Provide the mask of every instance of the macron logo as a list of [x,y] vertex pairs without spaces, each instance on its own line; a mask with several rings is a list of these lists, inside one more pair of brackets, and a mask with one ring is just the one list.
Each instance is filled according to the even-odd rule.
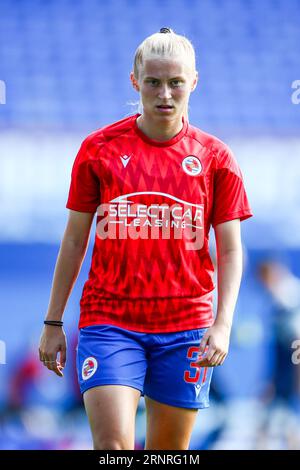
[[130,157],[126,155],[122,155],[124,156],[120,156],[124,169],[126,167],[131,157]]

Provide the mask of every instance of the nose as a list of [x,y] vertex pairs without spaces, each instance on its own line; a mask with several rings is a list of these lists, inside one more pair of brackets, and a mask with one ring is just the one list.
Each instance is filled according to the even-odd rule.
[[168,85],[169,84],[164,84],[166,85],[162,85],[159,90],[159,99],[164,100],[170,99],[172,95],[171,96],[171,91]]

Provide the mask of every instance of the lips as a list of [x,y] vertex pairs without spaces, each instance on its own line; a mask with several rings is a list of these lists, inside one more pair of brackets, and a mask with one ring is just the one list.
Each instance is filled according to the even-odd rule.
[[160,105],[156,107],[159,107],[157,108],[166,109],[171,109],[174,107],[170,105]]

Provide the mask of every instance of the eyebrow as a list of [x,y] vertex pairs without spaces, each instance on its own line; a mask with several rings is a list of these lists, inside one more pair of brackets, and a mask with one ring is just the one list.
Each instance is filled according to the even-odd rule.
[[[150,80],[148,79],[155,80],[160,80],[159,78],[155,77],[148,76],[143,79],[145,80]],[[173,77],[168,80],[184,80],[184,78],[180,76],[176,76],[178,77]]]

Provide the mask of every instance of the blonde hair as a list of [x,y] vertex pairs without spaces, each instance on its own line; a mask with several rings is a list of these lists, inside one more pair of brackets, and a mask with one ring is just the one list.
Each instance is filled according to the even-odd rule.
[[139,67],[144,64],[144,61],[149,57],[156,55],[162,57],[179,57],[177,56],[185,57],[192,70],[196,71],[196,64],[195,51],[193,45],[186,37],[177,34],[172,30],[168,28],[162,28],[161,32],[155,33],[145,39],[138,47],[135,53],[134,62],[134,75],[137,80],[139,77]]

